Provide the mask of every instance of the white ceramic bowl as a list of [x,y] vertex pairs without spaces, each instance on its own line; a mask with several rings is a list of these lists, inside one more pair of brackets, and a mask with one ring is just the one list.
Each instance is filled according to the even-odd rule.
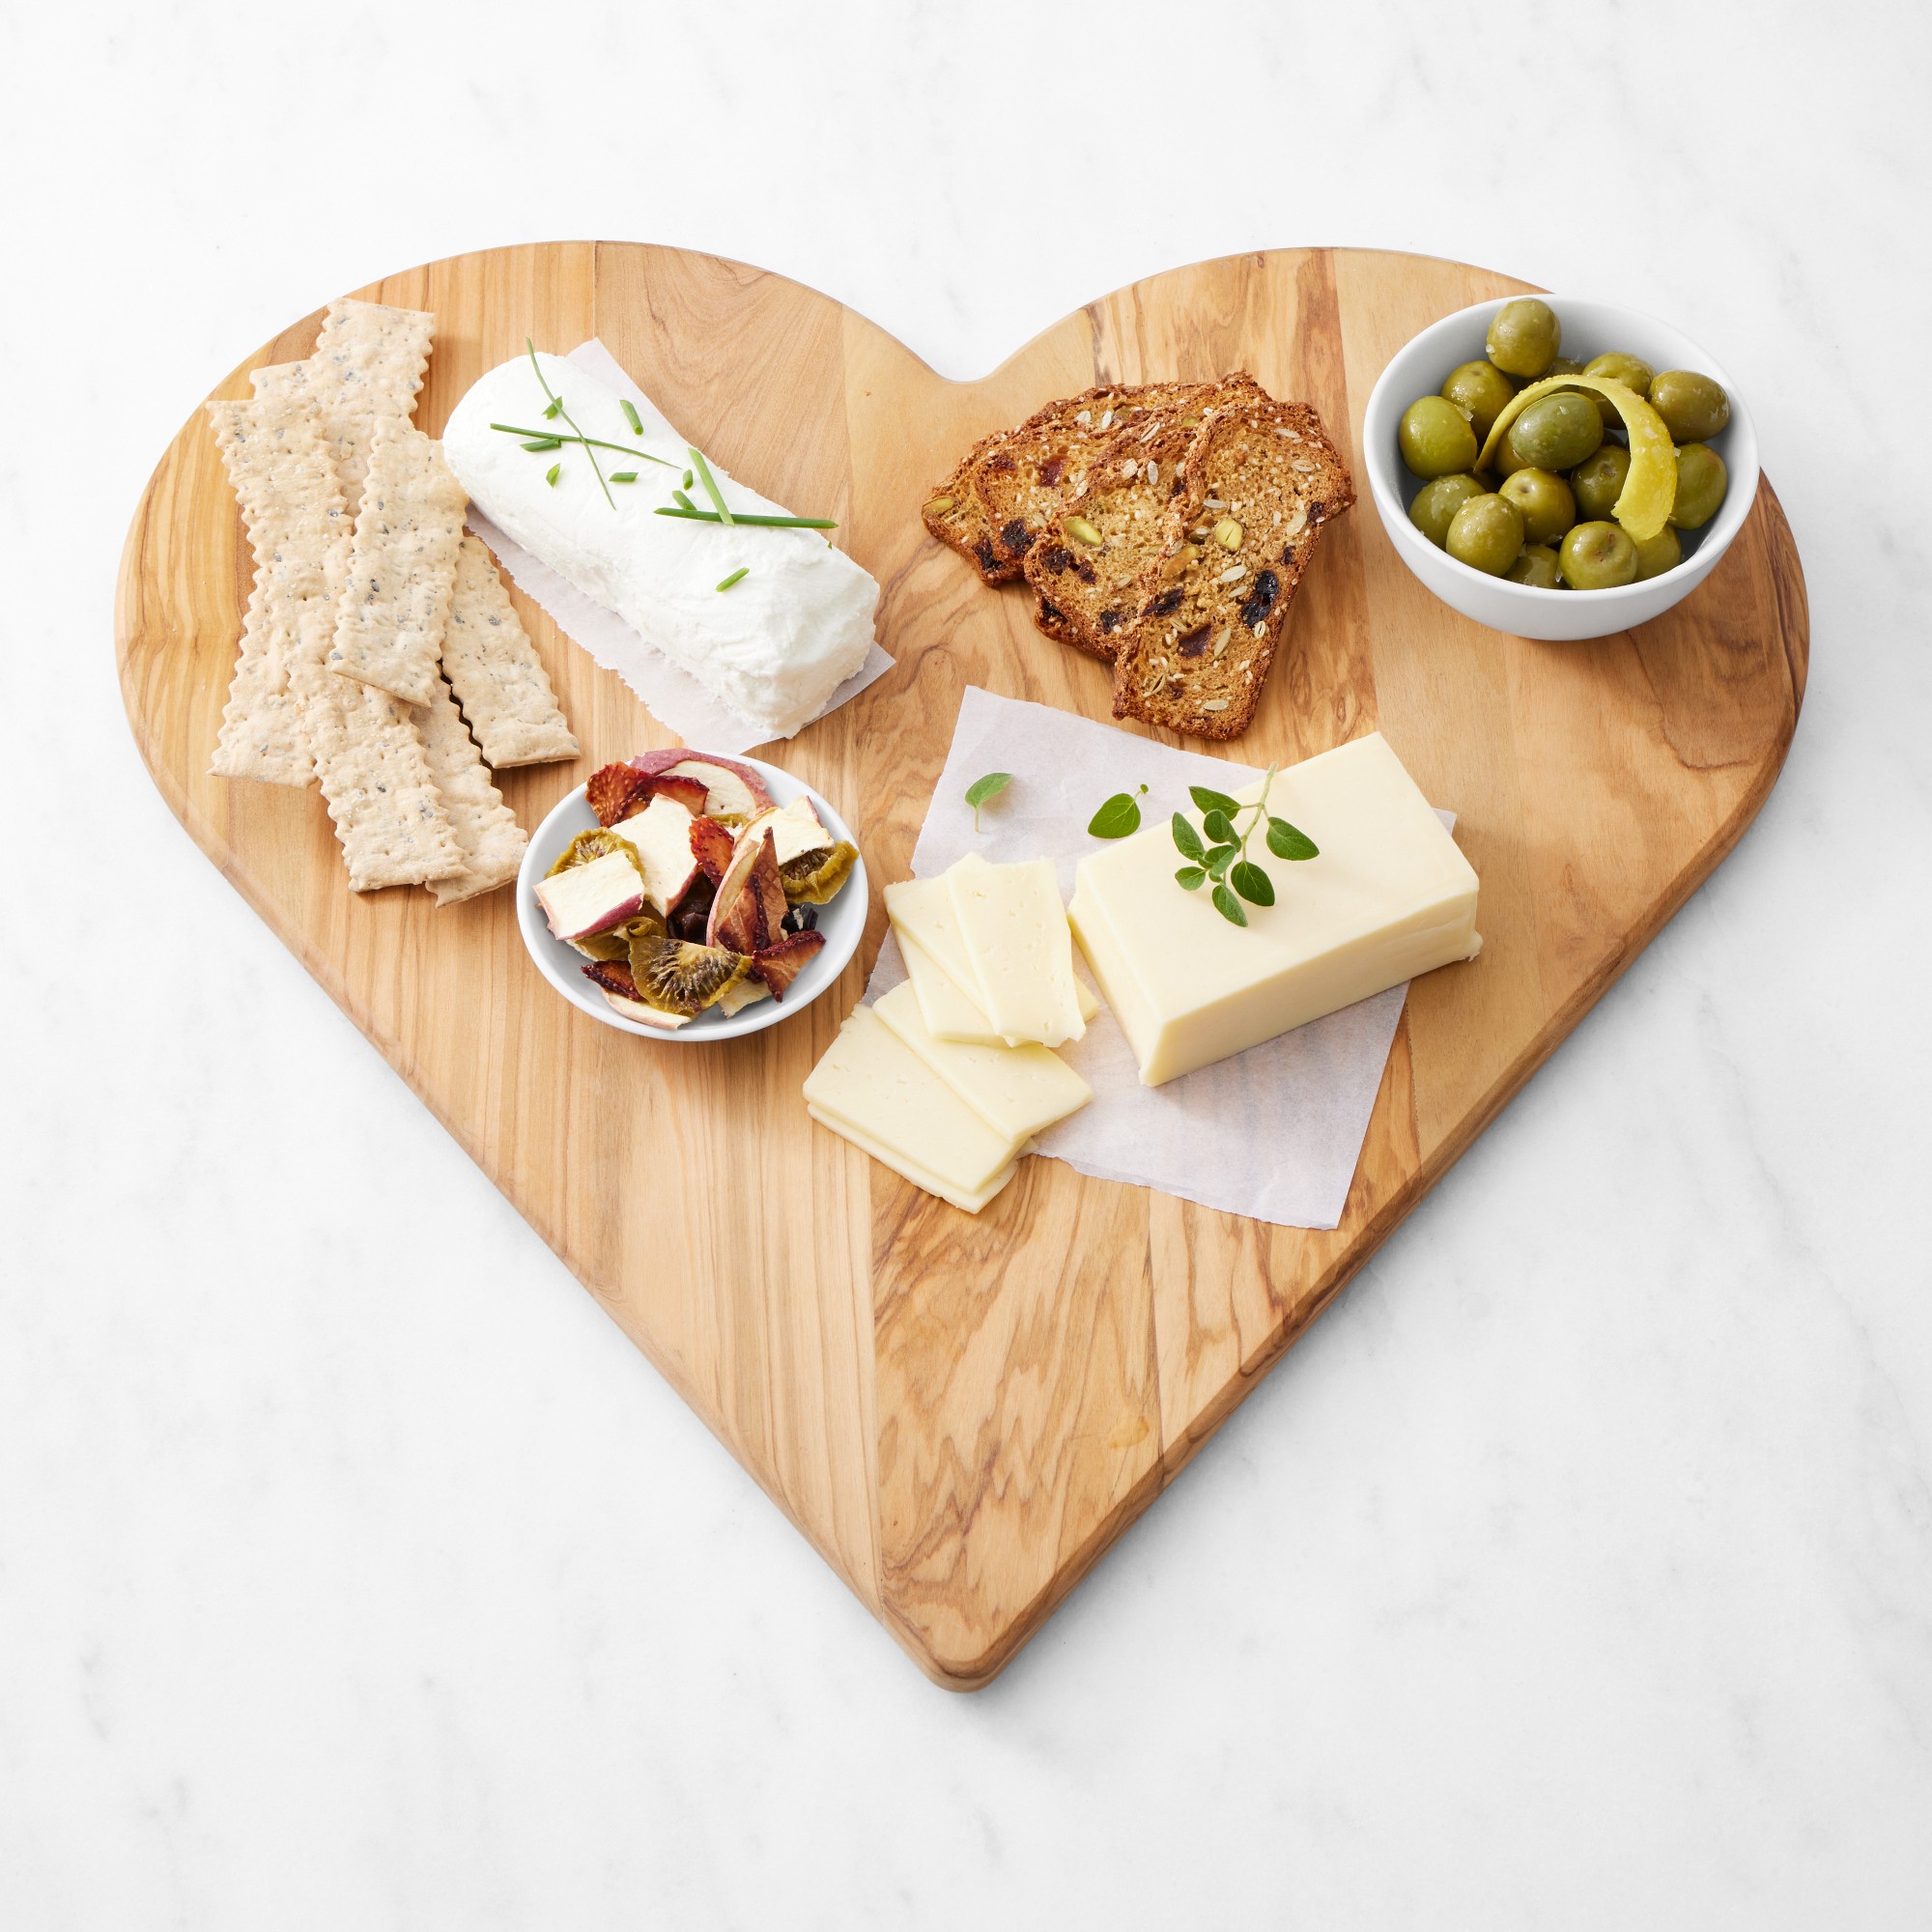
[[[619,1013],[582,970],[588,962],[575,949],[552,934],[533,890],[574,838],[598,824],[582,785],[562,798],[533,834],[516,882],[518,922],[526,948],[544,978],[574,1006],[605,1025],[656,1041],[682,1044],[704,1043],[742,1037],[789,1019],[834,984],[856,951],[866,925],[869,895],[863,859],[856,863],[851,877],[829,904],[818,908],[818,926],[827,943],[787,988],[781,1002],[768,996],[726,1017],[713,1009],[675,1031],[653,1027]],[[758,772],[777,806],[784,807],[810,789],[783,771],[754,758],[735,759]],[[820,817],[835,838],[859,845],[849,827],[818,793],[810,793]]]
[[1435,547],[1408,521],[1407,504],[1424,486],[1401,461],[1396,434],[1403,412],[1418,397],[1435,394],[1454,367],[1484,357],[1488,326],[1502,299],[1480,303],[1446,317],[1413,338],[1386,366],[1368,399],[1363,429],[1363,461],[1380,519],[1403,561],[1433,592],[1464,615],[1498,631],[1544,640],[1584,640],[1621,633],[1660,615],[1704,582],[1740,529],[1755,497],[1759,478],[1758,449],[1751,420],[1732,380],[1707,351],[1667,326],[1640,313],[1595,300],[1548,296],[1562,325],[1562,353],[1583,362],[1613,350],[1634,354],[1659,371],[1681,368],[1707,374],[1724,386],[1731,404],[1730,422],[1712,443],[1728,469],[1728,493],[1716,517],[1701,531],[1681,533],[1686,555],[1678,567],[1654,579],[1613,588],[1582,591],[1531,587],[1479,572]]

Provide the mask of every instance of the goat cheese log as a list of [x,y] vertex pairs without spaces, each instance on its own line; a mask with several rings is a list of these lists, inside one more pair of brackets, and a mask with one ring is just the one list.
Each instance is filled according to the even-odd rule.
[[[869,651],[879,589],[872,576],[815,530],[717,525],[659,515],[691,466],[686,440],[647,402],[638,410],[644,433],[634,433],[616,391],[570,362],[540,353],[541,375],[584,436],[621,446],[595,451],[603,472],[636,470],[636,482],[611,484],[608,501],[582,445],[566,441],[556,452],[529,453],[526,438],[491,428],[493,422],[568,436],[569,424],[544,415],[549,400],[527,355],[502,364],[482,377],[459,402],[443,432],[443,457],[477,507],[512,539],[634,628],[650,644],[774,739],[789,738],[819,713],[839,684],[859,670]],[[729,509],[759,514],[795,515],[733,479],[714,460],[709,467]],[[700,510],[712,508],[699,481],[688,494]],[[718,584],[742,570],[728,591]]]

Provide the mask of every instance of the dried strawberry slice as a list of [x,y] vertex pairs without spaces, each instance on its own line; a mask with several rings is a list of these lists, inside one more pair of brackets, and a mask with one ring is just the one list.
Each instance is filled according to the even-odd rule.
[[586,800],[602,827],[609,828],[630,814],[648,798],[653,785],[649,775],[622,762],[604,765],[585,783]]
[[775,1001],[781,1001],[799,973],[825,946],[825,935],[816,929],[798,933],[753,954],[750,971],[767,985]]

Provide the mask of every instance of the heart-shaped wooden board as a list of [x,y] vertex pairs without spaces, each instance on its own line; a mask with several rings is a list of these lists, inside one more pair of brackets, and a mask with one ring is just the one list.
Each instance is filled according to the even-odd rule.
[[[889,1630],[939,1683],[969,1689],[990,1679],[1498,1111],[1735,842],[1776,781],[1802,702],[1809,632],[1792,537],[1768,485],[1715,575],[1673,612],[1634,633],[1590,645],[1535,644],[1489,633],[1438,604],[1399,562],[1367,499],[1330,530],[1301,593],[1241,761],[1296,760],[1379,726],[1431,799],[1452,807],[1482,885],[1482,957],[1412,986],[1342,1226],[1320,1234],[1253,1223],[1037,1159],[976,1220],[914,1189],[807,1119],[799,1087],[859,994],[885,929],[877,885],[903,876],[966,683],[1110,720],[1107,668],[1038,636],[1020,588],[995,593],[922,529],[919,504],[973,440],[1093,383],[1251,370],[1274,395],[1313,402],[1356,467],[1364,399],[1389,355],[1428,322],[1521,284],[1436,259],[1358,251],[1278,251],[1209,262],[1136,283],[1064,320],[980,383],[948,383],[865,319],[783,278],[704,255],[626,243],[557,243],[471,253],[386,278],[358,295],[437,312],[439,332],[416,420],[434,434],[473,380],[531,339],[557,353],[597,334],[675,423],[760,492],[840,522],[840,542],[880,580],[879,634],[896,670],[773,754],[856,823],[875,888],[867,940],[837,989],[788,1024],[703,1049],[648,1042],[595,1024],[554,996],[522,952],[509,893],[440,912],[424,892],[349,893],[320,796],[208,777],[252,568],[233,497],[199,412],[155,470],[127,544],[116,609],[121,678],[134,735],[165,798],[205,851]],[[600,763],[670,741],[634,697],[519,596],[585,755],[498,777],[526,827]],[[213,392],[244,396],[250,368],[308,353],[321,314],[295,323]]]

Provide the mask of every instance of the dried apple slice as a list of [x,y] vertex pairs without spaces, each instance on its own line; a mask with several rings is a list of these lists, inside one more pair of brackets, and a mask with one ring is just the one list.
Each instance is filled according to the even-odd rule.
[[771,836],[768,832],[755,838],[738,841],[730,864],[718,885],[706,931],[706,944],[752,955],[780,939],[787,903]]
[[1637,542],[1649,542],[1664,527],[1674,501],[1677,476],[1675,449],[1662,418],[1647,401],[1622,383],[1577,374],[1550,377],[1528,384],[1497,414],[1476,463],[1479,470],[1490,468],[1502,438],[1524,409],[1542,396],[1564,389],[1580,389],[1605,397],[1616,410],[1629,436],[1631,467],[1612,513],[1619,525]]
[[645,753],[631,762],[655,779],[665,775],[697,780],[706,785],[708,799],[702,809],[714,814],[728,814],[747,819],[775,804],[759,775],[746,763],[705,753],[678,748]]

